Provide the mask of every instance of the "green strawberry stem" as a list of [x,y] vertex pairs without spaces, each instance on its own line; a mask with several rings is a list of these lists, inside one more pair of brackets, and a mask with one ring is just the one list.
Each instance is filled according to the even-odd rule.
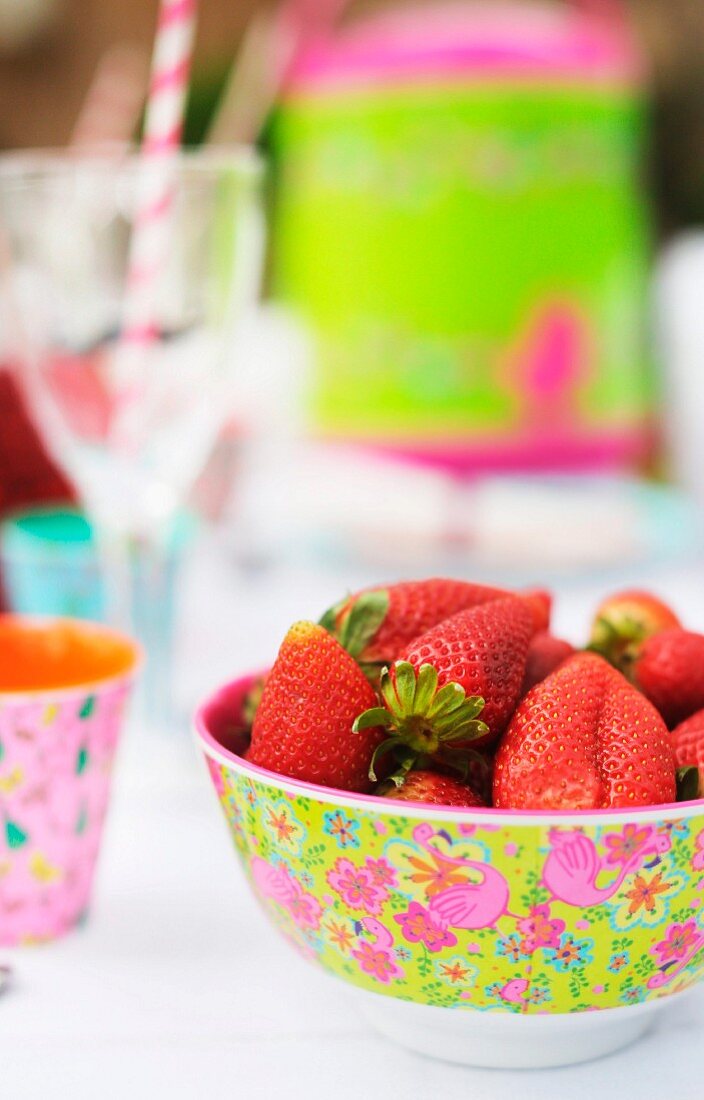
[[585,649],[601,656],[623,672],[627,672],[635,657],[639,646],[645,638],[645,631],[642,625],[632,618],[625,618],[616,626],[608,618],[600,617],[594,626],[590,643]]
[[[340,619],[349,600],[347,599],[329,609],[322,617],[319,624],[330,632],[348,652],[357,661],[376,635],[387,616],[389,605],[389,595],[387,590],[365,592],[356,598],[349,611]],[[370,667],[368,675],[370,679],[379,669]]]
[[369,777],[374,782],[378,782],[378,777],[375,770],[375,766],[380,757],[393,750],[394,759],[396,764],[395,770],[386,779],[377,793],[385,792],[394,787],[398,788],[402,787],[409,772],[417,767],[427,766],[427,758],[419,757],[405,746],[397,738],[391,738],[377,748],[370,766]]
[[677,795],[677,801],[680,802],[695,800],[699,797],[699,771],[697,767],[693,766],[687,766],[678,769],[676,773]]
[[472,759],[480,759],[479,754],[475,750],[469,749],[447,748],[441,748],[435,757],[436,761],[458,772],[462,780],[467,780],[469,772],[469,764]]
[[356,719],[353,727],[354,733],[374,727],[385,727],[392,736],[377,749],[376,758],[383,747],[386,753],[403,747],[412,751],[416,760],[421,756],[433,757],[440,753],[449,757],[448,764],[461,750],[452,747],[458,743],[476,739],[488,733],[488,726],[477,718],[485,704],[481,697],[467,697],[464,687],[454,682],[438,687],[438,672],[431,664],[422,664],[417,673],[409,662],[398,661],[389,669],[383,669],[380,682],[380,692],[384,705],[368,709]]
[[262,697],[265,684],[265,677],[259,677],[254,681],[245,698],[242,709],[242,716],[248,728],[252,728]]

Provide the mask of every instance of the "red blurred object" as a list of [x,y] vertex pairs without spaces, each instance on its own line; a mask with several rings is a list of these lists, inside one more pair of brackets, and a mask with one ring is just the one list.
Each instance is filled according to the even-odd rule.
[[0,365],[0,516],[25,508],[54,503],[76,503],[76,493],[70,482],[49,454],[34,423],[11,365]]
[[105,385],[103,374],[105,367],[105,352],[99,350],[80,354],[66,352],[52,354],[45,364],[45,380],[56,402],[61,408],[67,424],[73,433],[87,441],[97,442],[108,438],[113,411],[111,397]]
[[[0,517],[25,507],[49,503],[75,502],[75,493],[70,483],[49,456],[30,415],[11,366],[7,364],[0,364]],[[8,608],[0,572],[0,611]]]
[[544,631],[535,635],[532,639],[528,654],[522,689],[522,696],[526,695],[533,687],[544,680],[561,665],[563,661],[575,653],[575,648],[568,642]]
[[[71,483],[50,456],[32,419],[11,364],[1,364],[0,369],[0,517],[21,509],[56,503],[76,503],[76,495]],[[0,574],[0,610],[7,607]]]

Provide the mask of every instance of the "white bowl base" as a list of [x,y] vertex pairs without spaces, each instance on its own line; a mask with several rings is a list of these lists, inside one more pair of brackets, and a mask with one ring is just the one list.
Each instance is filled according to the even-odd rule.
[[555,1015],[524,1015],[507,1012],[483,1012],[421,1005],[358,990],[354,994],[359,1008],[372,1026],[385,1037],[417,1053],[444,1060],[477,1067],[511,1069],[562,1066],[591,1060],[614,1052],[641,1037],[652,1024],[662,1005],[656,1002],[597,1011]]

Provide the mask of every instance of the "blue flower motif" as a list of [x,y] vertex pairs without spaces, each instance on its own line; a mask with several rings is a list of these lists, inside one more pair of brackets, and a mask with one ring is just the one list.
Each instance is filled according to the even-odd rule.
[[547,964],[555,967],[558,971],[563,972],[583,966],[593,961],[594,939],[576,940],[571,934],[561,936],[560,945],[557,949],[546,950],[545,955],[545,960]]
[[630,964],[630,953],[626,950],[622,950],[613,954],[612,955],[607,968],[612,972],[617,973]]
[[535,987],[530,989],[527,1000],[528,1000],[530,1004],[539,1005],[547,1003],[551,1001],[552,997],[549,989],[541,987]]
[[522,941],[517,934],[512,934],[505,938],[499,939],[496,946],[496,955],[510,958],[514,962],[516,962],[531,953],[523,950],[524,946]]
[[246,779],[243,784],[243,791],[244,797],[249,804],[253,807],[257,805],[259,801],[259,796],[256,788],[252,780]]
[[299,878],[300,876],[299,872],[293,868],[292,862],[279,851],[272,850],[269,855],[269,861],[272,866],[284,868],[287,873],[293,878]]
[[620,999],[623,1003],[628,1004],[640,1003],[644,998],[644,990],[640,985],[627,990],[621,995]]
[[305,928],[301,929],[296,929],[301,938],[302,942],[317,954],[321,952],[323,948],[323,941],[320,932],[310,928]]
[[241,807],[233,794],[228,794],[225,799],[225,810],[229,821],[232,826],[239,825],[243,817],[243,812]]
[[407,948],[403,946],[399,946],[394,949],[394,953],[396,957],[402,960],[410,960],[412,956],[412,952]]
[[360,847],[360,839],[357,834],[360,826],[358,821],[346,816],[342,810],[339,809],[327,812],[323,815],[324,824],[322,830],[334,839],[338,847],[343,849],[356,848]]

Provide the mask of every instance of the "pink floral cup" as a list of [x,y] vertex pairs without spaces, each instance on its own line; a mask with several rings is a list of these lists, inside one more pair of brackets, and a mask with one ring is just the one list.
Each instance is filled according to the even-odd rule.
[[85,622],[0,616],[0,945],[6,947],[52,940],[73,928],[87,912],[109,794],[112,763],[132,682],[139,662],[139,649],[132,641],[104,627]]
[[197,715],[197,735],[249,884],[277,929],[295,949],[327,973],[345,982],[367,1017],[384,1034],[420,1052],[462,1062],[506,1068],[568,1064],[610,1052],[639,1036],[668,1001],[704,978],[704,800],[642,809],[568,813],[446,809],[377,799],[298,782],[251,765],[240,756],[245,740],[241,712],[250,679],[224,687]]

